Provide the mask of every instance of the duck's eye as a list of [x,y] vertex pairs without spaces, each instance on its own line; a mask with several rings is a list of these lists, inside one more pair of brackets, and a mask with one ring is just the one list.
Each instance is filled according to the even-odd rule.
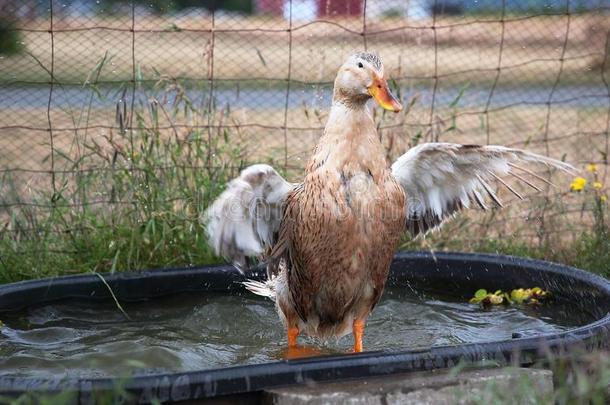
[[364,67],[362,63],[360,62],[359,61],[358,66],[359,68],[363,68]]

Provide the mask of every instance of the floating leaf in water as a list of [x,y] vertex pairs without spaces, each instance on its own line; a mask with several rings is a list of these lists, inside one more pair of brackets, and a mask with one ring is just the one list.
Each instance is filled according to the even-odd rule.
[[487,298],[489,299],[489,303],[493,305],[495,305],[502,304],[504,300],[502,295],[496,295],[495,293],[493,294],[489,294]]
[[469,300],[470,303],[479,303],[484,306],[504,304],[521,304],[525,303],[530,304],[536,304],[545,299],[550,295],[548,292],[543,290],[539,287],[535,287],[530,289],[525,289],[521,288],[517,289],[513,289],[510,293],[505,293],[500,290],[496,290],[493,294],[488,292],[484,289],[480,289],[476,291],[474,297]]
[[539,287],[535,287],[530,289],[524,289],[522,288],[511,291],[511,299],[518,303],[537,303],[541,300],[547,298],[549,294],[548,292],[543,290]]
[[486,295],[487,297],[487,291],[484,289],[480,289],[475,292],[475,298],[483,299]]
[[475,292],[475,296],[468,302],[473,303],[480,303],[484,306],[503,304],[504,300],[504,295],[501,290],[498,290],[492,294],[493,293],[489,293],[484,289],[480,289]]
[[510,296],[512,301],[518,303],[523,303],[523,302],[527,297],[525,290],[522,288],[518,288],[520,289],[515,289],[511,291]]
[[536,302],[541,299],[543,299],[547,298],[551,294],[547,291],[542,290],[540,287],[535,287],[531,289],[531,300],[536,300]]

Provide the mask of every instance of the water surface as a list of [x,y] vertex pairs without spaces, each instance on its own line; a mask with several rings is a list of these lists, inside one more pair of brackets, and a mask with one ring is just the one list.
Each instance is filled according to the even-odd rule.
[[[5,326],[0,329],[0,376],[81,377],[123,376],[180,371],[190,371],[237,365],[262,363],[281,359],[286,342],[285,333],[270,301],[247,294],[235,296],[208,293],[204,295],[180,295],[144,302],[123,304],[132,321],[127,321],[111,302],[65,301],[12,313],[0,314]],[[413,292],[391,289],[387,291],[368,322],[364,342],[366,350],[426,349],[431,346],[493,341],[510,339],[514,331],[527,336],[557,332],[583,324],[583,320],[574,318],[576,312],[558,302],[532,307],[499,307],[488,310],[451,298],[417,296]],[[352,347],[352,337],[347,336],[338,341],[324,342],[322,346],[325,353],[344,353]],[[302,338],[301,343],[312,344],[311,340]]]

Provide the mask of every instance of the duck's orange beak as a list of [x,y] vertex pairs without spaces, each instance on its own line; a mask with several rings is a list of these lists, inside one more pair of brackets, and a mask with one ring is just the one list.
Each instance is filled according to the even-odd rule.
[[377,102],[380,106],[386,110],[394,111],[396,114],[402,110],[402,106],[398,99],[390,93],[387,82],[384,78],[374,75],[373,82],[368,88],[369,93]]

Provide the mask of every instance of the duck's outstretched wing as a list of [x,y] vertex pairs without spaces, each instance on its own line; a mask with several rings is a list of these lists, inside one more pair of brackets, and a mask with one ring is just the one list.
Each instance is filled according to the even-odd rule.
[[488,181],[496,180],[519,198],[524,198],[501,177],[509,175],[535,189],[540,190],[533,182],[524,177],[529,175],[543,182],[549,182],[522,165],[533,163],[556,168],[573,174],[576,168],[564,162],[522,150],[498,146],[465,145],[446,143],[426,143],[416,146],[400,157],[392,166],[392,173],[402,186],[407,196],[407,212],[406,229],[415,236],[435,228],[462,208],[470,206],[473,202],[483,209],[487,209],[487,198],[496,206],[503,206]]
[[241,272],[247,265],[249,257],[259,257],[274,245],[282,218],[285,198],[295,185],[286,181],[270,165],[258,164],[244,169],[239,177],[228,183],[227,188],[206,211],[203,217],[209,242],[216,254],[224,257],[235,265]]

